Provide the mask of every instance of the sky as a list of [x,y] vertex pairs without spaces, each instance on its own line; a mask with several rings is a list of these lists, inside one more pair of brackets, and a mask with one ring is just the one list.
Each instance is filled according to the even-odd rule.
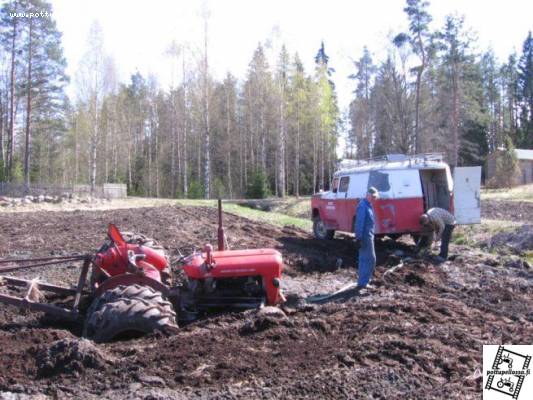
[[[253,52],[260,42],[266,45],[269,58],[273,63],[283,42],[291,53],[298,52],[308,73],[313,71],[314,57],[322,40],[330,59],[330,65],[336,71],[333,77],[338,93],[341,110],[346,109],[355,85],[347,76],[354,72],[353,60],[359,58],[366,44],[376,62],[383,59],[391,36],[407,30],[407,18],[403,11],[405,0],[211,0],[206,3],[202,0],[52,0],[54,15],[59,29],[63,34],[63,45],[68,64],[68,74],[73,77],[87,46],[87,34],[93,21],[98,20],[103,30],[105,50],[114,58],[121,82],[129,81],[129,76],[137,71],[144,75],[154,74],[164,89],[177,82],[175,68],[165,53],[172,40],[186,44],[196,55],[203,44],[203,26],[201,11],[205,3],[210,13],[208,27],[210,72],[218,79],[222,79],[228,71],[244,80]],[[529,30],[533,30],[533,1],[521,0],[432,0],[428,9],[433,18],[432,28],[441,28],[446,14],[457,13],[465,16],[465,25],[473,30],[479,39],[478,51],[491,47],[501,62],[514,50],[519,53]],[[72,86],[68,94],[75,93]]]

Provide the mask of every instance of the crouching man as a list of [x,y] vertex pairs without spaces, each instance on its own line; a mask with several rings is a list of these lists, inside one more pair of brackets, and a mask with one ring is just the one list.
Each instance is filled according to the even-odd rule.
[[363,288],[367,286],[372,276],[374,268],[376,264],[376,257],[374,245],[374,234],[375,220],[373,208],[371,201],[378,198],[378,191],[373,187],[369,187],[366,197],[359,202],[356,212],[356,220],[355,233],[356,245],[359,249],[358,262],[358,288]]
[[440,254],[439,252],[438,261],[441,262],[446,261],[448,257],[449,242],[450,242],[452,233],[456,223],[454,216],[444,209],[436,207],[430,209],[424,214],[420,215],[420,224],[424,227],[414,252],[417,252],[423,248],[430,248],[434,241],[441,241]]

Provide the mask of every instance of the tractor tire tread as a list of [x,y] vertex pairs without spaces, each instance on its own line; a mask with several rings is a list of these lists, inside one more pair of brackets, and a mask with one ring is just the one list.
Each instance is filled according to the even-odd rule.
[[164,298],[163,294],[150,287],[139,285],[125,286],[121,285],[106,292],[94,300],[88,310],[83,330],[83,336],[90,338],[98,342],[106,341],[127,330],[146,333],[172,326],[177,329],[176,314],[171,303]]
[[165,301],[162,294],[150,287],[136,284],[134,285],[120,285],[112,289],[105,292],[100,296],[98,298],[94,299],[87,313],[89,315],[97,311],[104,304],[114,302],[123,298],[131,298],[135,297],[158,302],[161,301]]
[[96,342],[103,342],[108,341],[125,332],[131,332],[150,333],[156,331],[163,331],[170,328],[177,328],[176,319],[176,315],[170,303],[165,301],[156,303],[139,298],[122,298],[112,302],[103,304],[99,310],[88,316],[85,326],[84,335]]

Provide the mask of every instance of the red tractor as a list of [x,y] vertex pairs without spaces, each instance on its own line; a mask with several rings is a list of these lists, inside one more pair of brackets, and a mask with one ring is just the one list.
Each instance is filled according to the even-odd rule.
[[[206,311],[223,308],[254,308],[263,304],[275,305],[285,301],[280,289],[283,264],[281,254],[273,249],[237,250],[225,250],[221,206],[219,200],[219,215],[218,250],[214,251],[211,245],[206,245],[203,250],[179,258],[176,262],[170,263],[164,249],[152,240],[140,235],[122,234],[113,223],[109,225],[108,239],[95,256],[83,256],[84,262],[77,289],[69,288],[4,276],[0,276],[0,281],[13,286],[27,286],[25,298],[14,297],[6,294],[0,294],[0,302],[80,320],[79,306],[81,294],[87,294],[92,301],[85,315],[83,335],[98,342],[107,341],[123,335],[138,334],[177,329],[179,321],[192,321]],[[73,295],[73,305],[69,308],[63,308],[55,305],[40,303],[40,290]],[[3,271],[57,263],[58,257],[44,259],[24,260],[5,260],[0,263],[37,261],[41,264],[2,268]],[[83,289],[90,266],[92,269],[88,291]],[[59,261],[71,261],[82,257],[59,257]]]

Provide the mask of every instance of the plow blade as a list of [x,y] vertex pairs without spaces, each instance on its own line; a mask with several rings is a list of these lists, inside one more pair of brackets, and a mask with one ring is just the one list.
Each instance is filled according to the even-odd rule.
[[[0,276],[0,286],[12,286],[26,288],[26,294],[22,297],[13,296],[9,294],[0,293],[0,303],[12,305],[21,308],[48,314],[71,320],[75,320],[79,318],[78,308],[90,265],[90,261],[86,259],[83,265],[79,280],[76,288],[68,288],[34,280],[29,280],[7,276]],[[43,296],[41,291],[44,291],[66,296],[74,296],[74,301],[71,308],[67,308],[51,304],[40,302]]]

